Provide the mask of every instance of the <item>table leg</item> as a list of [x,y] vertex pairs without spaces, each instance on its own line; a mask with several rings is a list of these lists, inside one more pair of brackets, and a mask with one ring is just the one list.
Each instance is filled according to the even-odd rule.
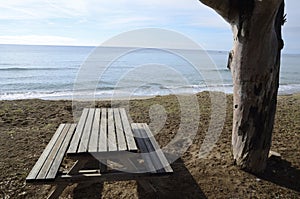
[[100,173],[104,173],[107,172],[107,160],[104,160],[104,159],[100,161]]
[[57,185],[56,185],[55,189],[51,192],[47,198],[48,199],[57,199],[68,185],[68,183],[62,183]]
[[[69,184],[70,183],[61,183],[57,184],[54,190],[49,194],[48,199],[55,199],[59,197],[64,190]],[[77,174],[80,169],[84,167],[84,166],[87,162],[89,160],[83,159],[79,160],[78,159],[67,174],[70,175]]]
[[73,166],[67,174],[69,175],[73,175],[78,173],[79,170],[83,168],[88,161],[87,159],[79,159],[81,160],[77,160]]

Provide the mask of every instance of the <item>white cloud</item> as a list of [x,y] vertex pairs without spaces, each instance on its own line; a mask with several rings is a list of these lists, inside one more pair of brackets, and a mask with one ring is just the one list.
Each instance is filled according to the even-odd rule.
[[63,0],[59,1],[55,0],[23,0],[25,1],[17,0],[13,0],[9,1],[1,2],[0,7],[0,19],[25,20],[36,20],[56,18],[66,18],[80,16],[84,15],[88,12],[87,5],[84,0],[74,0],[71,2],[67,0]]
[[77,40],[73,38],[67,37],[56,36],[46,35],[21,35],[19,36],[0,36],[0,43],[3,44],[23,44],[42,45],[77,45],[79,44]]
[[[214,11],[196,0],[90,0],[10,0],[6,1],[2,1],[0,5],[0,27],[1,43],[9,41],[16,43],[17,41],[23,43],[19,36],[11,36],[14,35],[22,35],[28,44],[30,40],[33,44],[44,42],[56,44],[62,41],[62,45],[76,43],[83,43],[87,40],[96,40],[99,44],[104,37],[108,38],[118,33],[134,29],[155,27],[160,28],[166,28],[192,35],[194,39],[199,39],[199,35],[204,35],[217,43],[224,40],[224,38],[218,38],[220,32],[230,31],[228,24]],[[299,30],[294,28],[299,26],[298,20],[300,13],[296,10],[300,5],[300,1],[296,0],[290,0],[286,2],[286,9],[288,21],[284,28],[287,43],[293,43],[294,48],[300,49],[297,46],[300,40]],[[225,38],[231,43],[231,37]],[[286,44],[287,49],[292,45]],[[42,41],[38,40],[43,37]],[[71,37],[63,37],[67,35]]]

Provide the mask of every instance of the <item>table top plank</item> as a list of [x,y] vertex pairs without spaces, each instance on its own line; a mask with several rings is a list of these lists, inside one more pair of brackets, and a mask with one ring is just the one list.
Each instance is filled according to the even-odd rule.
[[113,109],[115,121],[115,126],[117,139],[117,143],[118,149],[119,151],[123,151],[127,150],[127,147],[125,138],[122,124],[120,115],[119,110],[120,109],[115,108]]
[[107,112],[106,108],[102,108],[101,111],[101,116],[100,131],[99,140],[98,151],[101,152],[106,152],[107,150]]
[[114,120],[113,109],[109,109],[107,110],[108,118],[107,124],[108,126],[108,151],[117,151],[116,135],[115,132],[115,124]]
[[83,130],[83,134],[81,140],[80,139],[80,144],[78,149],[78,153],[82,153],[87,152],[88,147],[89,143],[89,140],[91,133],[93,122],[95,110],[95,109],[90,108],[89,111],[87,119]]
[[126,112],[124,108],[120,108],[119,110],[120,110],[121,121],[122,121],[124,131],[127,143],[128,149],[130,151],[137,151],[138,148],[137,147],[136,143],[134,139],[133,133],[130,125],[129,122]]
[[67,152],[69,154],[78,152],[77,151],[78,145],[79,145],[82,134],[88,114],[88,110],[86,107],[83,111],[79,121],[75,132],[70,144],[69,148]]
[[98,144],[99,138],[100,122],[100,117],[101,113],[100,109],[95,109],[94,119],[92,127],[92,130],[91,134],[88,148],[88,152],[98,152]]

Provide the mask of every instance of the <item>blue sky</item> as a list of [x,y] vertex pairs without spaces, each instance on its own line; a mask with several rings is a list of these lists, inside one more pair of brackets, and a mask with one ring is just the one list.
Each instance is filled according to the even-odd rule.
[[[175,31],[185,35],[209,50],[230,50],[232,46],[232,36],[230,26],[220,17],[214,11],[198,2],[198,0],[93,0],[11,0],[7,1],[2,1],[0,5],[0,44],[34,44],[57,45],[90,45],[97,46],[114,36],[127,31],[142,28],[163,28]],[[291,53],[300,53],[300,25],[298,21],[300,17],[300,13],[298,9],[300,6],[300,1],[296,0],[286,0],[286,11],[288,14],[288,22],[284,27],[284,39],[286,44],[284,52]]]

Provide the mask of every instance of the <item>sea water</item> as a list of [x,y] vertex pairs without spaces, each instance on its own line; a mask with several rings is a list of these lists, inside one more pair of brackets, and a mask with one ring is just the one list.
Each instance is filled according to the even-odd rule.
[[[49,99],[82,99],[92,92],[94,97],[102,99],[127,95],[138,97],[186,93],[195,93],[208,90],[214,90],[228,93],[232,93],[232,80],[230,71],[227,67],[228,52],[220,51],[207,51],[158,49],[144,49],[109,47],[48,46],[14,45],[0,45],[0,100],[28,99],[32,98]],[[300,69],[298,65],[300,62],[300,55],[296,54],[283,54],[281,68],[279,94],[290,94],[300,92]],[[95,55],[96,49],[100,50],[101,54]],[[112,55],[121,55],[116,58]]]

